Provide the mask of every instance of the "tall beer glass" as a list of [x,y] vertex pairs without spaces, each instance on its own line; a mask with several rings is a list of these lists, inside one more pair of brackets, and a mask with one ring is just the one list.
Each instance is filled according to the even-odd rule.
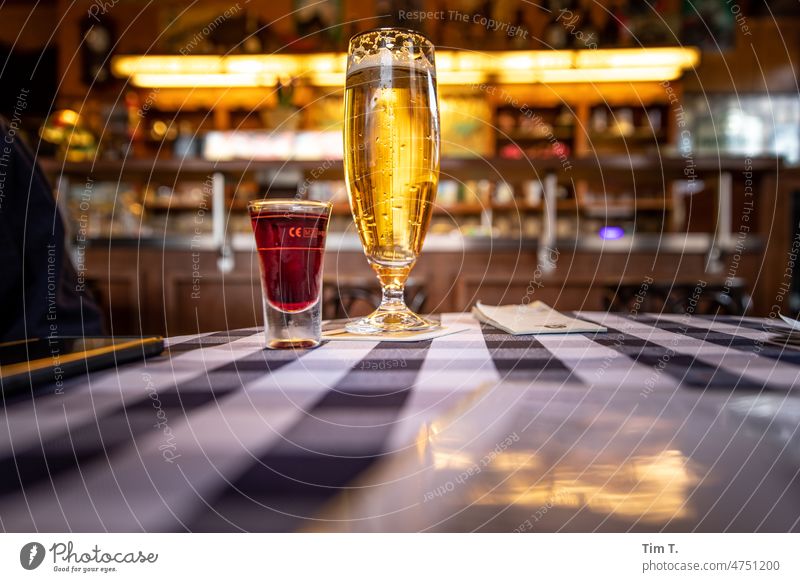
[[347,188],[352,212],[367,259],[377,274],[382,288],[382,301],[376,311],[364,318],[348,324],[347,330],[355,333],[431,330],[439,325],[410,311],[404,301],[405,282],[421,250],[430,221],[438,183],[440,148],[440,132],[433,44],[422,35],[412,30],[385,28],[362,33],[352,38],[349,45],[345,100],[344,157]]

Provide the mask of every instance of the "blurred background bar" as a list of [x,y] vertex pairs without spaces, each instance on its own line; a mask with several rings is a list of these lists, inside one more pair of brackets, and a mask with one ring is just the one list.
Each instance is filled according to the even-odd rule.
[[335,202],[326,263],[326,316],[367,314],[377,301],[378,285],[363,256],[349,209],[342,168],[344,57],[350,35],[379,25],[418,28],[436,44],[442,131],[442,166],[437,203],[425,247],[409,289],[417,309],[431,312],[464,311],[479,299],[489,304],[541,299],[563,310],[631,310],[643,281],[653,279],[646,310],[682,312],[698,280],[707,282],[698,312],[759,315],[800,310],[800,279],[784,267],[798,249],[800,213],[800,100],[796,78],[800,51],[800,10],[795,2],[662,1],[651,3],[617,0],[589,2],[500,0],[493,2],[431,0],[360,2],[353,0],[268,0],[232,1],[56,0],[34,3],[11,0],[0,6],[0,56],[5,64],[0,111],[35,150],[67,217],[70,246],[79,273],[105,310],[108,331],[117,334],[182,334],[259,325],[261,314],[258,274],[246,204],[251,198],[296,196]]

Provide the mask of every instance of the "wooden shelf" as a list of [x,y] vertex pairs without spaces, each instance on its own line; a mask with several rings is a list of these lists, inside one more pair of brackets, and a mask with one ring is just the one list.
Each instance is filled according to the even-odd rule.
[[[517,203],[507,203],[486,205],[478,203],[439,204],[434,207],[433,215],[451,215],[460,216],[479,215],[486,211],[509,212],[541,212],[543,208],[542,204],[530,204],[523,202]],[[351,210],[348,202],[334,202],[332,209],[332,216],[351,216]],[[576,210],[577,202],[573,199],[559,200],[557,204],[557,210]],[[246,211],[246,203],[233,202],[230,206],[231,210]]]
[[434,207],[434,214],[441,215],[479,215],[490,208],[486,205],[478,203],[457,203],[453,204],[438,205]]
[[[543,210],[543,203],[532,204],[520,201],[521,202],[509,203],[496,203],[491,205],[491,209],[494,211],[508,211],[529,212],[534,211],[539,212]],[[556,206],[556,210],[568,211],[577,209],[577,200],[570,198],[572,199],[562,199],[557,201]]]
[[530,204],[520,201],[521,202],[498,203],[492,203],[490,207],[493,211],[522,211],[539,210],[542,208],[541,204]]
[[[504,211],[517,210],[521,212],[526,211],[541,210],[541,205],[517,204],[512,203],[485,205],[477,203],[458,203],[454,204],[440,204],[434,207],[433,214],[438,215],[478,215],[487,210],[498,211]],[[337,216],[348,216],[352,213],[348,202],[335,202],[332,208],[332,215]],[[230,205],[231,210],[246,210],[246,203],[241,203],[235,202]],[[575,208],[574,202],[569,205],[569,208]]]
[[605,209],[617,211],[624,210],[636,211],[671,210],[673,206],[672,200],[665,198],[638,198],[633,200],[617,202],[587,201],[583,201],[580,205],[582,209],[591,210],[603,210]]
[[[494,180],[534,179],[550,172],[573,175],[601,174],[608,172],[622,172],[657,173],[671,179],[681,179],[687,161],[677,156],[672,157],[655,154],[609,155],[591,155],[568,158],[568,166],[557,158],[506,159],[502,158],[446,158],[441,161],[441,180],[456,177],[470,179],[474,176]],[[199,160],[184,161],[178,160],[133,159],[122,161],[68,162],[39,158],[39,162],[46,173],[52,176],[65,175],[83,178],[87,176],[115,178],[135,176],[156,181],[155,176],[174,178],[179,175],[207,176],[215,172],[237,175],[249,172],[286,169],[305,171],[318,170],[324,164],[331,166],[320,175],[319,179],[343,179],[342,161],[236,161],[214,162]],[[725,157],[707,156],[692,159],[696,172],[741,171],[745,157]],[[779,159],[771,157],[752,158],[753,171],[775,171],[784,165]]]
[[666,139],[666,135],[664,131],[655,132],[645,129],[638,129],[630,135],[618,135],[603,133],[588,133],[589,142],[620,142],[631,141],[636,142],[647,141],[662,142]]
[[[434,207],[433,214],[438,215],[479,215],[488,208],[484,205],[475,203],[458,203],[454,204],[438,205]],[[348,202],[342,203],[334,203],[332,213],[335,215],[351,215],[351,210]]]
[[496,140],[506,142],[515,141],[526,141],[547,142],[551,142],[551,137],[558,141],[564,142],[571,141],[574,137],[574,133],[561,130],[556,130],[550,135],[540,135],[517,131],[507,134],[498,134]]

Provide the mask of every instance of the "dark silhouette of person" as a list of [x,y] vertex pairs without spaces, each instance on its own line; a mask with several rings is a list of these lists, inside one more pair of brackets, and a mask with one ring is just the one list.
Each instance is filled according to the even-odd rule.
[[0,341],[67,336],[97,335],[102,333],[102,321],[99,309],[80,283],[75,269],[66,253],[64,227],[52,189],[30,150],[24,143],[17,129],[0,116]]

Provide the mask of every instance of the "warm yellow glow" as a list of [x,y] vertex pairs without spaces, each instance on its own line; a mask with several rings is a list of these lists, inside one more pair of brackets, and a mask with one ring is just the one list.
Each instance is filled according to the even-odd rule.
[[135,74],[170,74],[181,75],[197,73],[202,74],[213,74],[223,72],[223,58],[218,56],[135,56],[133,57],[117,57],[112,60],[112,73],[117,76],[131,76]]
[[581,69],[566,69],[542,70],[529,72],[503,73],[498,78],[498,82],[511,84],[528,83],[592,83],[615,82],[639,82],[673,80],[679,78],[682,73],[681,68],[669,67],[658,67],[646,68],[633,68]]
[[698,49],[670,48],[655,48],[651,49],[618,49],[577,51],[575,63],[576,68],[597,69],[623,67],[656,68],[671,68],[686,69],[696,66],[699,62],[699,53]]
[[165,122],[159,120],[154,122],[152,128],[153,133],[158,136],[163,137],[167,133],[168,127]]
[[292,75],[297,73],[297,59],[290,55],[272,55],[268,58],[264,58],[259,56],[239,56],[236,55],[224,57],[223,68],[225,72],[232,73],[239,71],[246,71],[255,72],[261,74]]
[[334,53],[322,54],[309,55],[303,59],[307,70],[319,72],[340,72],[344,73],[346,70],[347,59],[344,53],[339,54]]
[[531,455],[516,453],[503,458],[507,453],[498,456],[489,469],[508,476],[499,486],[492,478],[484,482],[476,478],[469,494],[472,503],[480,505],[505,506],[511,505],[524,506],[533,514],[564,508],[584,508],[597,513],[622,517],[652,524],[689,517],[693,513],[686,497],[699,479],[685,457],[678,450],[668,450],[649,455],[636,455],[626,458],[623,463],[614,462],[610,463],[594,462],[588,468],[581,459],[562,458],[557,466],[551,469],[546,479],[541,479],[542,468],[548,466],[548,462]]
[[65,109],[60,112],[57,117],[58,117],[59,121],[65,125],[76,125],[79,121],[80,117],[78,113],[73,110]]
[[183,74],[179,75],[159,74],[136,74],[132,76],[131,82],[134,86],[145,87],[176,88],[203,87],[261,87],[274,86],[277,82],[277,75],[232,74],[223,73],[221,74]]
[[639,82],[673,80],[681,77],[682,69],[674,67],[659,67],[645,68],[636,68],[578,69],[544,71],[542,77],[542,83],[581,83],[616,82]]
[[312,73],[311,72],[310,79],[311,85],[322,87],[344,87],[346,77],[344,72],[329,72],[321,71]]
[[496,58],[493,72],[542,70],[547,69],[561,69],[573,67],[575,51],[514,51],[499,53]]
[[437,71],[437,85],[467,85],[480,84],[486,82],[488,78],[487,74],[481,71]]
[[443,451],[433,448],[433,466],[437,469],[465,470],[471,468],[477,468],[475,460],[469,453],[458,451]]
[[226,61],[224,69],[229,73],[248,74],[258,74],[263,72],[265,68],[264,63],[257,59],[251,59],[241,59]]
[[[471,84],[492,81],[503,83],[576,83],[658,81],[676,79],[686,70],[699,64],[699,52],[696,48],[678,48],[540,51],[508,51],[488,53],[461,51],[438,51],[436,57],[439,84]],[[158,56],[118,56],[112,60],[112,72],[119,77],[130,77],[135,85],[146,87],[260,87],[274,85],[278,77],[304,77],[316,86],[343,86],[347,56],[339,52],[303,55]]]

